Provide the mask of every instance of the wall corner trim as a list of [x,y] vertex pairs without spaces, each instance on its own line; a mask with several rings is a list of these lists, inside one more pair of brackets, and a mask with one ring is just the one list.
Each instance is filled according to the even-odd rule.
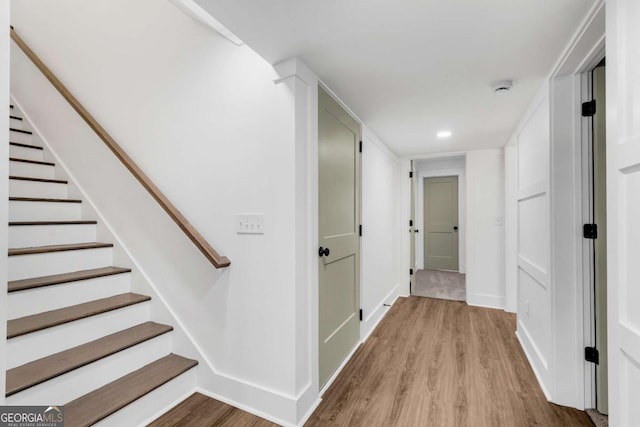
[[314,74],[299,58],[296,57],[283,61],[273,65],[278,77],[272,81],[277,85],[292,78],[296,78],[309,87],[313,86],[318,81]]

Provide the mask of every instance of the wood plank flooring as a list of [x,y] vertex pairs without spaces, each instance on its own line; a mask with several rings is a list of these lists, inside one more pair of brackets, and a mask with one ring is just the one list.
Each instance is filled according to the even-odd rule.
[[590,420],[584,412],[551,404],[547,402],[515,336],[515,316],[502,311],[468,306],[464,303],[417,297],[399,299],[370,337],[357,351],[354,356],[324,395],[322,402],[306,425],[311,426],[556,426],[592,426]]
[[179,426],[200,427],[224,426],[271,427],[277,425],[236,408],[198,393],[194,394],[166,413],[149,425],[149,427],[175,427]]
[[[356,352],[354,356],[324,395],[322,403],[304,426],[412,426],[439,427],[443,426],[504,427],[535,426],[593,426],[585,412],[550,404],[545,398],[515,336],[515,316],[502,311],[468,306],[463,302],[411,297],[399,299],[370,337]],[[150,425],[154,427],[185,426],[195,427],[216,426],[270,426],[274,424],[230,406],[196,393]]]

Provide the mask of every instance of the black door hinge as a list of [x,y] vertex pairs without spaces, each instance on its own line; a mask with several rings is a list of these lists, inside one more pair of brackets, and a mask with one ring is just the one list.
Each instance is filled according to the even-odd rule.
[[413,220],[409,220],[409,226],[412,227],[413,225]]
[[585,347],[585,360],[592,363],[599,364],[599,354],[598,350],[594,347]]
[[413,177],[413,173],[411,170],[409,173],[409,177],[412,178]]
[[595,115],[596,111],[596,101],[595,99],[590,101],[582,103],[582,116],[585,117],[591,117]]
[[359,225],[359,235],[361,238],[362,234],[362,225]]
[[413,270],[414,269],[410,268],[409,273],[411,275],[413,275]]
[[361,141],[359,141],[359,152],[362,153],[363,149],[363,142]]
[[586,239],[597,239],[598,235],[597,230],[597,224],[584,224],[583,227],[583,237]]
[[359,317],[360,321],[363,321],[363,311],[361,308],[359,311]]

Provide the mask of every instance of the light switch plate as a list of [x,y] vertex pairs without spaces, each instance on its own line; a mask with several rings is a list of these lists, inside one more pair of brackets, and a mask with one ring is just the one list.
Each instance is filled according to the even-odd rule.
[[237,234],[264,234],[264,213],[242,213],[240,214],[236,214],[236,228]]

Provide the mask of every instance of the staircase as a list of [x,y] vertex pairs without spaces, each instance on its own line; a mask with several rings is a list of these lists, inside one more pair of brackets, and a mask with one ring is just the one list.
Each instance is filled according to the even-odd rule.
[[11,105],[10,134],[9,219],[7,346],[6,405],[64,405],[65,426],[112,425],[137,425],[152,418],[194,389],[196,384],[195,367],[198,362],[173,353],[172,326],[151,322],[151,297],[131,292],[131,269],[113,265],[113,243],[96,241],[98,221],[83,218],[82,200],[68,198],[68,181],[56,178],[64,175],[59,167],[44,158],[52,158],[16,107]]

